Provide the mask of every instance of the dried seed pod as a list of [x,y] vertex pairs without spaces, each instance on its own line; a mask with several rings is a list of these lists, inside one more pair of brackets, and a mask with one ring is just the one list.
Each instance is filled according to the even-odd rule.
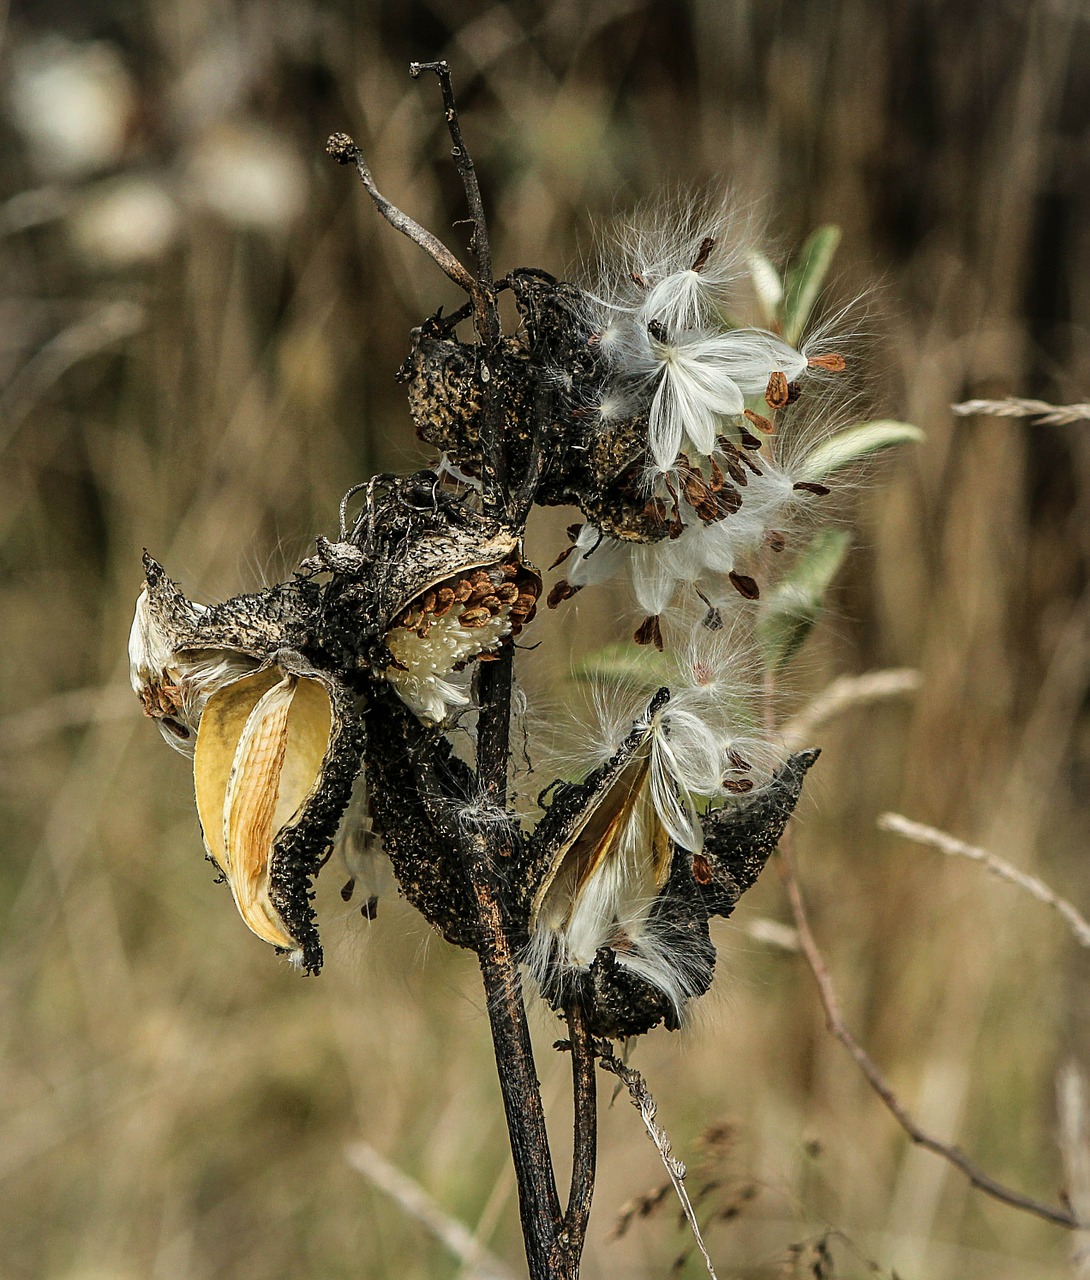
[[619,1037],[640,1034],[661,1022],[677,1028],[684,1002],[708,988],[714,967],[714,952],[707,935],[707,911],[691,877],[691,853],[680,857],[657,811],[654,800],[651,719],[669,698],[661,689],[615,755],[583,783],[558,785],[531,847],[528,965],[545,999],[558,1010],[579,1003],[596,1035]]
[[776,847],[801,794],[806,775],[820,754],[812,749],[795,754],[777,771],[770,784],[743,801],[734,802],[708,812],[702,820],[704,835],[702,854],[710,871],[710,879],[700,882],[701,893],[711,915],[730,916],[741,894],[751,887]]
[[293,954],[307,971],[318,972],[322,957],[310,897],[310,882],[326,858],[360,763],[364,730],[348,693],[339,683],[289,651],[280,650],[276,660],[225,685],[209,698],[200,722],[194,758],[196,803],[209,856],[224,874],[243,920],[255,934],[279,949]]
[[[454,709],[468,705],[469,693],[450,677],[484,653],[496,652],[517,624],[510,604],[497,599],[498,586],[508,581],[516,588],[515,601],[523,594],[535,601],[541,585],[537,570],[522,561],[519,535],[504,523],[481,514],[464,501],[441,489],[437,473],[425,470],[405,479],[375,481],[368,489],[368,502],[350,537],[366,555],[366,576],[344,575],[332,584],[326,616],[336,621],[337,634],[323,638],[328,647],[347,650],[345,662],[387,679],[418,717],[432,723],[442,723]],[[358,623],[352,625],[352,610],[336,606],[360,599]]]
[[144,553],[145,583],[137,602],[129,639],[130,679],[147,715],[157,722],[166,740],[178,749],[191,754],[204,705],[216,689],[256,668],[267,655],[283,645],[298,646],[309,635],[318,606],[318,589],[313,583],[295,581],[258,593],[241,595],[219,605],[205,606],[190,602],[155,560]]

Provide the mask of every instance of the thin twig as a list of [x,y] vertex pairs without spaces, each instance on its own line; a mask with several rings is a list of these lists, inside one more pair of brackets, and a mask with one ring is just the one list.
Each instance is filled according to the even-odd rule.
[[1090,404],[1085,403],[1057,406],[1041,400],[1008,397],[1002,400],[971,400],[951,405],[952,412],[959,416],[985,415],[1003,417],[1034,417],[1043,425],[1065,425],[1090,419]]
[[628,1090],[632,1104],[639,1112],[649,1136],[659,1153],[675,1191],[680,1200],[691,1230],[702,1255],[711,1280],[718,1280],[711,1258],[704,1243],[697,1218],[684,1184],[686,1173],[685,1165],[673,1156],[670,1141],[664,1129],[656,1123],[657,1106],[640,1071],[627,1066],[618,1059],[607,1042],[602,1042],[597,1051],[602,1068],[614,1074]]
[[922,675],[918,670],[903,668],[868,672],[858,676],[842,676],[833,681],[805,707],[785,724],[780,732],[790,751],[809,744],[816,729],[829,720],[853,707],[916,692],[921,687]]
[[346,1149],[346,1157],[351,1167],[392,1198],[410,1215],[425,1226],[442,1244],[468,1268],[477,1280],[515,1280],[514,1273],[480,1243],[466,1225],[452,1216],[416,1181],[388,1161],[368,1143],[360,1141]]
[[937,848],[946,855],[968,859],[984,865],[990,873],[1019,887],[1041,902],[1053,908],[1063,919],[1080,945],[1090,949],[1090,922],[1067,900],[1054,892],[1047,884],[987,850],[963,842],[938,829],[916,822],[896,813],[885,813],[878,818],[877,825],[881,829],[897,833],[915,842]]
[[868,1083],[913,1142],[940,1156],[962,1172],[972,1185],[1001,1202],[1067,1228],[1082,1229],[1084,1225],[1068,1210],[1026,1196],[998,1182],[981,1169],[956,1147],[938,1140],[920,1127],[891,1088],[874,1062],[846,1026],[827,966],[813,936],[792,864],[787,835],[781,842],[777,864],[794,917],[803,954],[817,985],[829,1032],[842,1044],[859,1067]]
[[332,134],[326,144],[326,152],[341,164],[354,164],[364,187],[381,215],[396,229],[422,248],[437,264],[452,281],[473,297],[476,292],[475,281],[467,269],[439,239],[394,205],[379,192],[372,175],[358,146],[350,136],[344,133]]
[[[1078,1217],[1085,1221],[1090,1220],[1090,1093],[1085,1075],[1073,1060],[1060,1069],[1057,1079],[1057,1104],[1058,1138],[1065,1178],[1064,1198]],[[1072,1259],[1076,1280],[1090,1280],[1090,1239],[1084,1234],[1076,1246]]]
[[557,1243],[568,1265],[568,1276],[576,1277],[586,1234],[595,1182],[597,1146],[597,1100],[595,1062],[597,1050],[588,1028],[585,1014],[580,1007],[574,1006],[567,1011],[569,1036],[568,1047],[572,1055],[574,1142],[571,1183],[568,1202]]
[[423,72],[434,71],[440,83],[446,120],[452,143],[452,158],[462,182],[473,230],[469,245],[477,264],[478,302],[482,310],[479,316],[478,332],[482,341],[491,347],[499,337],[498,314],[495,309],[495,296],[491,250],[484,208],[474,163],[463,140],[449,65],[445,60],[424,63],[410,62],[409,74],[415,79]]
[[447,125],[453,146],[452,158],[462,182],[473,231],[469,245],[477,263],[477,279],[471,291],[475,330],[484,349],[477,368],[483,390],[480,425],[481,475],[482,495],[486,512],[505,511],[507,506],[507,480],[501,427],[503,407],[497,395],[493,364],[501,336],[501,329],[487,224],[474,162],[464,142],[448,64],[444,61],[410,64],[409,73],[415,80],[422,72],[433,71],[439,80]]

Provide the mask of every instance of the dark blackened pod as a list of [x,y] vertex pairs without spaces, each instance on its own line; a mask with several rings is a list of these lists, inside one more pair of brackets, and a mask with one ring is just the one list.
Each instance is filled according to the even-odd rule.
[[130,679],[146,714],[156,721],[169,744],[191,755],[201,715],[208,698],[220,687],[256,669],[265,658],[280,647],[301,645],[309,633],[319,597],[316,584],[296,581],[234,598],[220,605],[206,606],[189,601],[156,561],[144,553],[145,584],[138,598],[129,640]]
[[791,756],[775,773],[770,783],[752,796],[710,811],[703,816],[704,839],[702,849],[691,857],[692,876],[700,889],[710,915],[728,917],[743,893],[751,887],[775,850],[800,797],[807,773],[820,754],[819,749],[809,749]]

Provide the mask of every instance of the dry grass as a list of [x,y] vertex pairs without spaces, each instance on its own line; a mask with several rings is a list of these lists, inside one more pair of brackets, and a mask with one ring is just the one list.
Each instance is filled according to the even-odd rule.
[[[521,1262],[499,1108],[472,958],[446,949],[402,903],[387,902],[368,926],[327,885],[329,964],[319,981],[298,979],[247,934],[202,860],[186,769],[126,701],[124,643],[145,544],[199,597],[216,598],[277,575],[333,524],[341,491],[376,468],[411,468],[419,457],[393,377],[410,327],[454,293],[320,153],[326,133],[346,126],[363,142],[382,188],[436,231],[460,216],[432,85],[407,80],[408,58],[450,57],[495,222],[497,264],[565,269],[597,217],[665,184],[726,180],[760,207],[785,246],[823,220],[845,227],[834,303],[877,281],[879,404],[926,428],[929,442],[860,499],[860,544],[836,592],[836,616],[808,651],[798,702],[840,673],[905,666],[922,672],[922,692],[829,720],[797,842],[800,875],[849,1020],[922,1121],[1028,1192],[1052,1199],[1061,1181],[1052,1082],[1062,1059],[1090,1060],[1085,958],[1042,911],[965,864],[905,856],[874,829],[877,813],[892,808],[992,850],[1087,908],[1086,827],[1090,445],[1083,426],[952,418],[951,402],[1014,395],[1078,404],[1090,389],[1090,184],[1071,138],[1081,137],[1090,28],[1077,4],[894,6],[592,0],[538,4],[106,4],[48,9],[62,31],[111,40],[133,73],[136,97],[124,145],[106,173],[59,183],[37,167],[10,121],[0,121],[1,308],[0,729],[4,926],[0,939],[0,1276],[73,1280],[457,1276],[460,1263],[349,1167],[344,1148],[362,1135],[517,1271]],[[1065,1234],[982,1200],[932,1157],[910,1149],[827,1034],[800,959],[724,925],[718,993],[685,1035],[653,1034],[635,1057],[683,1159],[710,1121],[736,1120],[729,1176],[761,1190],[707,1235],[720,1275],[773,1276],[793,1245],[837,1226],[858,1249],[831,1240],[840,1275],[866,1275],[865,1258],[929,1280],[1067,1275]],[[661,1179],[656,1157],[628,1106],[604,1114],[602,1171],[584,1274],[662,1277],[681,1245],[668,1209],[611,1239],[618,1208]],[[245,228],[211,209],[192,175],[210,136],[250,120],[271,127],[297,164],[303,203],[280,229]],[[78,251],[72,227],[106,176],[161,178],[179,217],[174,244],[145,264],[112,266]],[[568,662],[617,612],[585,592],[564,641],[539,663],[534,684],[555,700]],[[536,1016],[543,1083],[563,1156],[568,1093],[553,1020]],[[5,30],[4,81],[40,30],[26,15]],[[786,919],[773,876],[738,914]],[[549,561],[559,535],[543,526],[538,560]]]

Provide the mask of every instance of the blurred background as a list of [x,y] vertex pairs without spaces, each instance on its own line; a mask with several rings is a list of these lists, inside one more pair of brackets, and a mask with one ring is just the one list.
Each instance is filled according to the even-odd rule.
[[[412,326],[456,293],[428,260],[378,219],[353,176],[322,155],[326,134],[344,128],[361,142],[384,192],[458,248],[467,235],[434,80],[409,81],[409,59],[449,58],[492,221],[497,272],[528,264],[563,273],[592,245],[592,224],[666,185],[727,183],[767,221],[774,253],[830,221],[844,228],[827,305],[866,294],[874,409],[921,425],[928,441],[883,464],[857,502],[855,544],[791,694],[797,708],[840,674],[909,667],[922,673],[919,693],[844,712],[814,735],[823,748],[796,829],[798,870],[847,1018],[921,1122],[1027,1193],[1056,1201],[1065,1177],[1057,1143],[1056,1072],[1068,1060],[1090,1066],[1087,959],[1047,909],[980,870],[876,831],[876,815],[892,808],[989,847],[1088,907],[1090,426],[952,416],[951,402],[1012,394],[1066,403],[1090,399],[1090,9],[1074,0],[976,3],[754,0],[336,3],[313,0],[30,0],[5,11],[0,58],[0,830],[0,1277],[82,1280],[465,1276],[471,1273],[344,1154],[362,1136],[521,1273],[514,1190],[473,956],[447,948],[396,898],[367,923],[325,883],[325,973],[301,980],[246,931],[203,858],[187,762],[164,747],[128,689],[125,645],[145,545],[196,599],[213,600],[281,578],[334,521],[341,492],[378,469],[412,470],[423,461],[394,375]],[[815,1274],[805,1247],[829,1231],[836,1276],[1042,1278],[1070,1275],[1071,1234],[985,1199],[936,1158],[912,1148],[829,1035],[801,956],[755,938],[755,922],[789,920],[782,889],[772,871],[717,930],[721,975],[691,1029],[652,1034],[636,1051],[679,1155],[692,1164],[720,1277]],[[602,1112],[600,1177],[584,1269],[586,1277],[665,1277],[688,1243],[670,1202],[616,1234],[623,1206],[662,1184],[662,1165],[622,1098]],[[536,686],[551,691],[622,604],[590,592],[539,624]],[[539,1068],[561,1162],[569,1145],[567,1062],[550,1048],[560,1024],[536,1011]],[[559,511],[534,555],[548,564],[571,514]]]

